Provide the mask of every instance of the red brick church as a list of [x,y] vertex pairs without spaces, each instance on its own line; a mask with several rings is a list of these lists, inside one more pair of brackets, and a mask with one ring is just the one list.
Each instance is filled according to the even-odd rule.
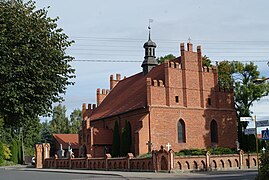
[[182,42],[180,45],[180,56],[177,58],[158,65],[155,55],[156,44],[151,39],[149,34],[149,40],[144,44],[145,54],[144,60],[141,66],[143,71],[129,77],[121,78],[121,75],[117,74],[115,79],[112,74],[110,77],[110,90],[97,89],[97,104],[83,104],[82,109],[83,116],[82,125],[82,129],[79,134],[80,154],[82,157],[89,153],[93,157],[100,157],[111,152],[113,141],[113,129],[116,121],[118,122],[120,131],[128,123],[130,130],[130,136],[131,146],[129,151],[135,155],[144,154],[161,146],[178,151],[184,149],[218,147],[225,147],[236,148],[237,129],[236,112],[234,107],[233,90],[221,89],[218,85],[218,72],[217,67],[202,67],[202,54],[201,47],[197,45],[197,50],[193,52],[193,45],[187,42],[187,50]]

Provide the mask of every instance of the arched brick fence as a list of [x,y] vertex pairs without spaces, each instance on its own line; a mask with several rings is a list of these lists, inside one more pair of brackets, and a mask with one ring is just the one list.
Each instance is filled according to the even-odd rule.
[[241,169],[257,167],[257,159],[256,154],[244,154],[241,151],[240,154],[220,155],[211,155],[208,153],[204,156],[174,156],[173,150],[166,151],[164,148],[157,150],[152,151],[151,156],[152,157],[140,158],[133,157],[133,154],[129,153],[126,157],[112,158],[110,154],[106,154],[106,156],[102,158],[93,158],[89,155],[84,158],[57,158],[57,156],[53,157],[54,158],[43,157],[44,155],[49,154],[49,144],[40,144],[36,146],[36,168],[52,168],[75,169],[82,169],[105,170],[111,170],[134,171],[151,171],[155,172],[160,171],[172,171],[176,172],[193,171],[208,171],[213,170],[236,169]]

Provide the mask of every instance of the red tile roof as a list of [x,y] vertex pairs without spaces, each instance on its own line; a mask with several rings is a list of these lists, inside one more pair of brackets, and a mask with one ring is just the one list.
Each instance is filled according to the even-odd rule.
[[110,92],[102,102],[93,112],[90,118],[93,120],[99,119],[119,114],[133,110],[145,107],[147,106],[146,83],[146,77],[150,77],[153,79],[164,80],[164,64],[161,64],[152,69],[145,77],[142,72],[134,75],[130,77],[124,79],[118,82],[117,84]]
[[54,139],[56,140],[59,145],[62,144],[63,148],[63,149],[67,149],[68,147],[68,143],[70,142],[72,150],[73,149],[79,149],[78,136],[78,134],[53,134]]

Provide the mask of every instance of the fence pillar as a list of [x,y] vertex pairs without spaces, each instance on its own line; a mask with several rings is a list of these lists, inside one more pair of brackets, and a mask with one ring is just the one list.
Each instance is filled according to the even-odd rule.
[[92,157],[91,154],[86,154],[85,161],[86,159],[86,168],[89,169],[89,159]]
[[211,167],[210,156],[211,155],[209,151],[207,151],[206,156],[206,171],[211,171]]
[[244,168],[243,164],[244,158],[244,151],[242,150],[240,150],[239,155],[239,169],[243,169]]
[[35,167],[38,168],[43,168],[43,148],[42,144],[36,144],[35,148],[36,148],[35,164]]
[[110,154],[106,154],[105,159],[106,157],[105,162],[105,167],[107,171],[109,169],[108,164],[109,166],[109,162],[108,162],[111,157],[111,155]]
[[57,167],[57,162],[58,156],[59,155],[55,154],[54,159],[54,166],[55,170]]
[[127,156],[127,170],[130,171],[131,169],[131,161],[130,163],[131,159],[135,156],[131,153],[128,153]]
[[168,156],[168,161],[170,161],[170,165],[168,167],[169,172],[170,170],[174,169],[174,152],[171,148],[168,152],[169,153]]

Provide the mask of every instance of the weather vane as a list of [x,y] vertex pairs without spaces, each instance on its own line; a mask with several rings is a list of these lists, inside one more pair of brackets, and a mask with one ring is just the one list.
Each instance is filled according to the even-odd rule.
[[149,24],[148,28],[150,31],[151,27],[151,23],[153,23],[153,19],[149,19]]

